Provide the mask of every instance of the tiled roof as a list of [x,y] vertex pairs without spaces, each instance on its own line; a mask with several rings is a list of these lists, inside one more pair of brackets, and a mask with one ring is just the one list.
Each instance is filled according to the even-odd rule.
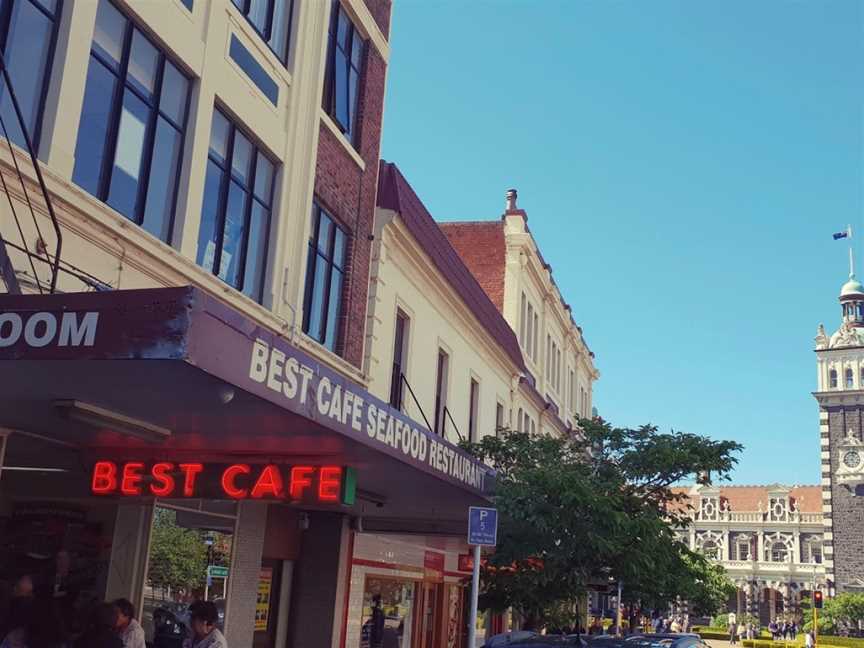
[[[802,513],[822,513],[822,495],[820,486],[800,486],[786,487],[774,485],[746,485],[744,486],[719,486],[720,498],[726,501],[731,511],[736,512],[756,512],[760,510],[760,503],[763,512],[768,510],[769,492],[775,488],[789,489],[789,496]],[[675,488],[677,492],[689,492],[690,488]],[[698,504],[694,500],[692,505]]]
[[450,222],[438,223],[440,227],[473,275],[498,309],[503,313],[504,285],[505,281],[506,247],[503,221]]
[[450,284],[486,331],[507,354],[521,372],[526,370],[518,343],[513,331],[452,245],[395,164],[383,161],[380,165],[377,203],[379,207],[397,212],[408,230],[432,261],[445,280]]

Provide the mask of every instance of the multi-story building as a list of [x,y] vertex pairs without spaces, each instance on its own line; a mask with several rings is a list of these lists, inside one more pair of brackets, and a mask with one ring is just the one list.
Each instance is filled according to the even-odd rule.
[[864,591],[864,287],[856,278],[851,267],[849,280],[842,286],[839,297],[842,311],[841,325],[829,338],[823,326],[819,325],[815,342],[817,362],[817,389],[814,395],[819,405],[821,457],[821,478],[825,547],[825,562],[832,593]]
[[682,490],[686,495],[692,522],[682,538],[692,550],[700,552],[721,564],[738,589],[727,605],[729,611],[753,614],[764,624],[782,616],[796,616],[800,610],[800,599],[810,596],[812,589],[827,590],[826,567],[823,558],[824,544],[821,509],[821,489],[817,486],[697,486]]
[[544,258],[528,226],[528,214],[517,206],[517,191],[512,189],[507,192],[505,213],[496,221],[445,222],[440,224],[451,243],[517,335],[527,370],[521,381],[519,396],[510,425],[514,429],[548,433],[562,433],[575,427],[579,419],[592,416],[593,383],[600,377],[594,363],[594,356],[574,319],[571,306],[565,301],[554,279],[551,266]]
[[[222,598],[230,646],[339,646],[368,630],[374,599],[355,606],[354,545],[375,551],[366,528],[415,533],[437,529],[464,531],[466,506],[488,502],[487,468],[369,390],[364,366],[370,262],[373,240],[383,97],[389,50],[390,0],[6,0],[0,8],[0,44],[9,75],[0,95],[3,140],[0,153],[3,200],[0,217],[0,394],[0,582],[31,573],[40,587],[75,574],[76,588],[100,599],[122,596],[135,602],[150,640],[157,640],[156,610],[199,596]],[[153,549],[165,525],[216,536],[199,586],[166,584],[150,568],[162,560]],[[447,645],[445,603],[430,595],[407,627],[385,627],[387,634],[418,638],[412,645],[430,648]],[[445,571],[433,551],[419,580],[437,585]],[[494,383],[480,384],[484,406],[473,425],[486,425],[491,415],[484,405]],[[387,615],[414,598],[406,589]],[[384,550],[382,560],[397,568],[396,554]]]

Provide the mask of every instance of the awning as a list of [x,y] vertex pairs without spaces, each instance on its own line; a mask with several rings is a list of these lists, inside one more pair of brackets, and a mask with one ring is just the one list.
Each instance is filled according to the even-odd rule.
[[[94,458],[102,454],[158,460],[168,457],[194,457],[202,461],[299,462],[337,464],[356,468],[362,515],[379,519],[383,529],[434,531],[439,523],[463,525],[469,505],[486,502],[495,481],[489,468],[303,352],[284,338],[195,287],[51,295],[0,295],[0,426],[64,442]],[[131,433],[121,424],[100,423],[68,416],[77,403],[151,425],[154,432]],[[28,445],[9,443],[6,462],[35,460],[26,456]]]

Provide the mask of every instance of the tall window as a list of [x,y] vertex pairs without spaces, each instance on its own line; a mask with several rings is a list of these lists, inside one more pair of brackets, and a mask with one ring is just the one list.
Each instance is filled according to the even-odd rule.
[[525,431],[523,427],[523,409],[519,407],[517,415],[517,428],[518,432],[522,432]]
[[282,62],[286,64],[287,58],[293,10],[293,0],[232,0],[233,3],[244,15],[255,30]]
[[316,203],[313,206],[313,220],[309,242],[303,326],[304,332],[330,350],[336,352],[342,306],[342,295],[345,275],[348,235],[325,210]]
[[[6,0],[0,3],[0,45],[20,109],[31,141],[37,150],[41,126],[41,120],[56,40],[57,24],[61,8],[61,0]],[[3,80],[0,84],[0,116],[11,140],[23,148],[26,144],[8,91]]]
[[440,348],[438,352],[436,385],[434,427],[434,432],[443,436],[445,427],[445,418],[444,409],[446,408],[447,386],[449,367],[449,357],[447,353]]
[[477,428],[478,422],[477,424],[479,405],[479,383],[471,377],[470,381],[469,398],[469,419],[468,432],[470,441],[478,441]]
[[547,333],[546,344],[545,375],[547,380],[550,380],[552,373],[551,359],[552,357],[552,349],[551,336]]
[[532,360],[536,360],[533,344],[535,321],[534,312],[532,304],[528,303],[527,308],[526,342],[525,344],[525,348],[529,356]]
[[532,348],[532,357],[536,363],[538,356],[538,341],[539,319],[539,314],[535,311],[533,315],[533,328],[532,333],[533,333],[531,342]]
[[838,381],[837,370],[831,369],[829,373],[830,388],[835,389],[838,387]]
[[737,560],[742,561],[751,560],[751,544],[750,540],[739,540],[737,544]]
[[782,542],[774,542],[770,549],[771,561],[774,562],[786,562],[789,553],[786,545]]
[[575,412],[577,408],[576,407],[576,395],[575,372],[571,369],[569,372],[569,407],[571,412]]
[[495,432],[497,436],[504,428],[504,407],[499,401],[496,405]]
[[188,107],[189,79],[138,29],[107,0],[100,0],[89,62],[85,92],[76,148],[73,181],[161,240],[169,243],[181,164]]
[[263,294],[267,243],[269,237],[275,165],[252,141],[248,136],[219,110],[214,110],[210,141],[198,242],[197,263],[249,297],[260,302]]
[[526,334],[527,300],[524,291],[521,295],[520,310],[520,327],[519,338],[520,344],[524,349],[525,345]]
[[407,354],[407,342],[409,321],[407,316],[401,310],[397,310],[395,326],[394,345],[393,361],[391,377],[390,396],[390,405],[395,408],[401,410],[403,402],[403,382],[402,377],[405,372],[404,361]]
[[847,368],[845,371],[845,383],[846,389],[850,389],[854,388],[854,379],[853,372],[851,368]]
[[328,57],[323,99],[323,107],[334,120],[349,141],[356,144],[358,131],[357,120],[359,101],[359,88],[365,48],[365,42],[338,1],[333,4],[329,36]]

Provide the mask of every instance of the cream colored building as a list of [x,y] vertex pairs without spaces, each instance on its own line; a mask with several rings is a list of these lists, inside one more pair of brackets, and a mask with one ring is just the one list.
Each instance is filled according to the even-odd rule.
[[571,307],[565,300],[554,279],[551,265],[544,259],[537,242],[529,229],[527,212],[517,207],[515,189],[507,193],[506,211],[499,221],[440,223],[444,232],[517,335],[527,370],[521,381],[514,403],[512,428],[545,433],[561,433],[576,426],[579,419],[593,416],[593,385],[600,375],[594,363],[594,356],[574,318]]
[[472,276],[396,166],[382,162],[371,280],[367,352],[370,391],[408,414],[414,420],[427,420],[429,428],[455,442],[462,439],[476,440],[512,425],[509,419],[519,400],[519,380],[524,370],[515,334]]

